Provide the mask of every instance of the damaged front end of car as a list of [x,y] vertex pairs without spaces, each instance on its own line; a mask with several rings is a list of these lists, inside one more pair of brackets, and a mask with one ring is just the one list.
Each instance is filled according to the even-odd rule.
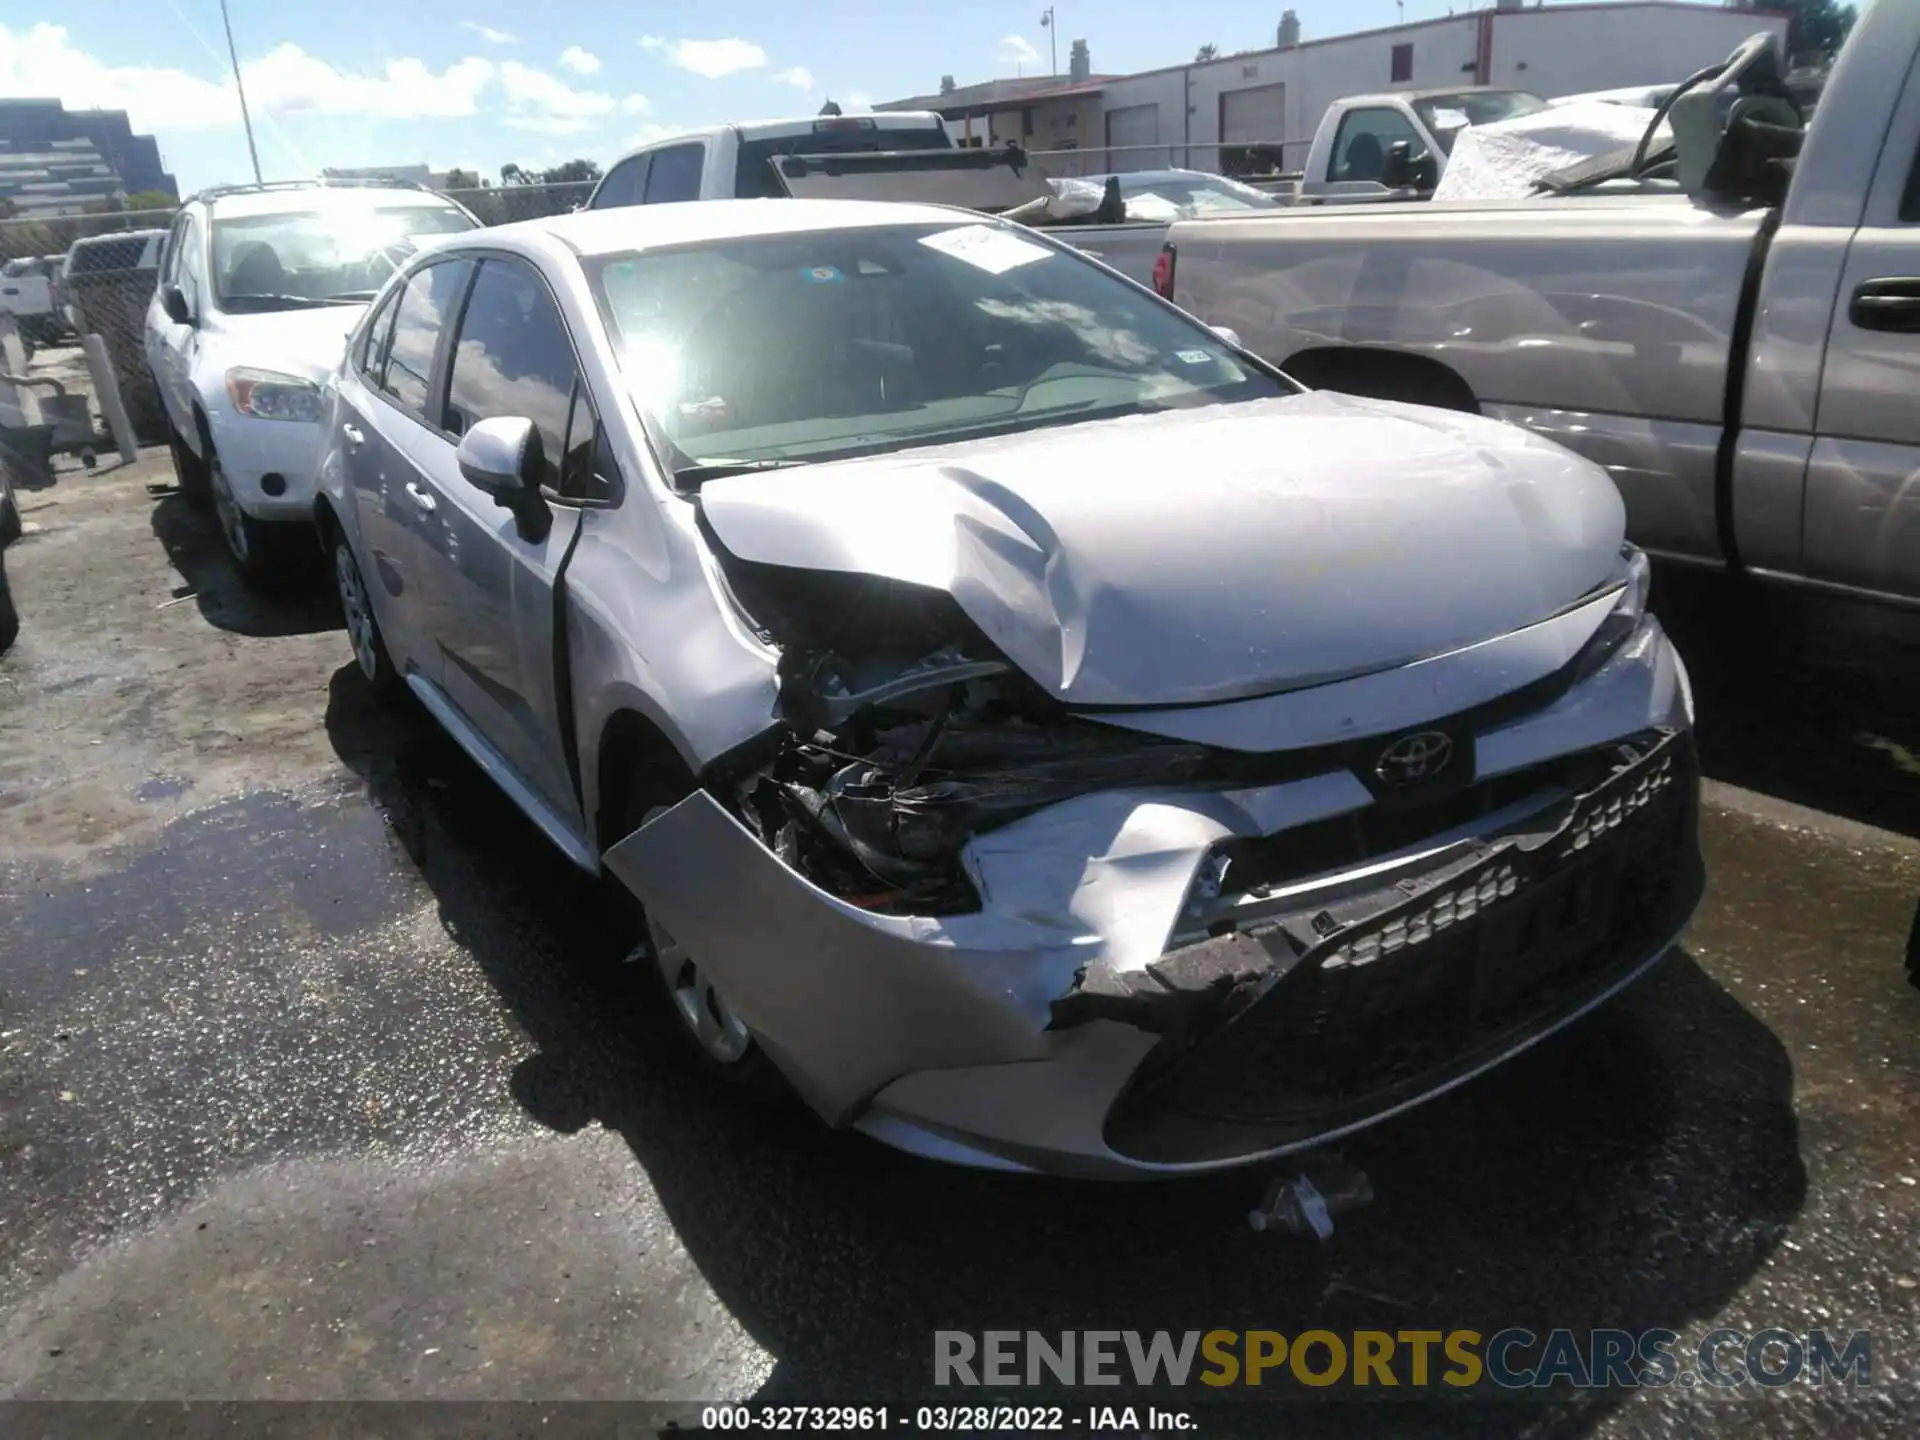
[[[1680,663],[1652,620],[1603,594],[1554,621],[1574,639],[1497,698],[1433,720],[1418,711],[1267,752],[1185,738],[1157,715],[1065,706],[1009,661],[946,592],[897,580],[739,560],[715,543],[730,600],[779,659],[776,725],[708,770],[698,792],[608,850],[607,863],[688,947],[784,1074],[819,1114],[915,1152],[966,1163],[1107,1177],[1213,1168],[1298,1149],[1448,1087],[1586,1010],[1664,953],[1700,896],[1690,701]],[[1444,740],[1451,763],[1410,781],[1382,769],[1382,752],[1408,731]],[[1447,669],[1512,671],[1510,659],[1465,652],[1406,682],[1409,708],[1448,690]]]

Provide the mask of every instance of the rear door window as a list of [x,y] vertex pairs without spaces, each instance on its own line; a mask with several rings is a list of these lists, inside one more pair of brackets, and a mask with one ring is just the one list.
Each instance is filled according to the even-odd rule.
[[593,195],[589,208],[596,209],[623,207],[642,203],[651,154],[640,154],[618,164],[606,175]]
[[670,147],[654,153],[645,186],[644,200],[646,204],[666,203],[698,200],[701,196],[701,185],[706,153],[704,144],[695,143]]

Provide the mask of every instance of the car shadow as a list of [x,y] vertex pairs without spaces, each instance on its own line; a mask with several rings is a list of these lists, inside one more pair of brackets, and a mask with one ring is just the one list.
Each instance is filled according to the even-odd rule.
[[[1788,1056],[1777,1038],[1681,952],[1604,1009],[1478,1082],[1342,1143],[1340,1153],[1372,1177],[1376,1203],[1341,1220],[1329,1245],[1252,1232],[1245,1218],[1261,1187],[1254,1173],[1141,1186],[1080,1184],[951,1169],[893,1153],[856,1135],[829,1132],[800,1110],[750,1105],[694,1078],[676,1057],[669,1019],[647,972],[620,962],[628,936],[612,897],[567,865],[422,712],[381,710],[349,665],[334,675],[326,724],[337,754],[359,776],[437,900],[441,924],[470,954],[536,1048],[513,1072],[512,1091],[529,1116],[561,1133],[599,1124],[623,1137],[707,1283],[776,1364],[757,1401],[814,1404],[827,1397],[1036,1402],[1034,1393],[932,1391],[935,1330],[1328,1330],[1674,1328],[1720,1310],[1764,1263],[1806,1197]],[[1415,1433],[1582,1433],[1620,1402],[1621,1391],[1592,1390],[1544,1407],[1406,1403],[1374,1408],[1367,1425]],[[1245,1390],[1204,1421],[1208,1433],[1273,1434],[1273,1400]],[[1287,1413],[1288,1432],[1350,1430],[1348,1406],[1312,1406]],[[1145,1398],[1106,1390],[1102,1404]]]
[[248,637],[273,638],[344,629],[338,599],[327,579],[320,546],[289,545],[282,572],[266,587],[250,587],[236,571],[213,518],[195,511],[176,490],[156,499],[149,526],[186,584],[174,597],[179,600],[191,599],[211,626]]
[[1920,838],[1920,614],[1730,579],[1677,567],[1656,568],[1652,604],[1687,663],[1695,692],[1699,746],[1704,770],[1711,778],[1892,831]]

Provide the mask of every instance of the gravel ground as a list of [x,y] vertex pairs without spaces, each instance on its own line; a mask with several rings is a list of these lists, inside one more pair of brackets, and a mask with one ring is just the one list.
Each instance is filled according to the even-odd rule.
[[[1905,978],[1920,891],[1920,624],[1662,574],[1657,599],[1694,667],[1707,769],[1708,900],[1680,953],[1616,1003],[1501,1071],[1344,1147],[1379,1192],[1323,1249],[1247,1230],[1253,1177],[1142,1187],[1075,1186],[931,1168],[785,1112],[742,1108],[682,1073],[648,991],[609,955],[600,899],[422,717],[372,707],[322,591],[247,596],[154,453],[21,496],[31,534],[7,556],[25,627],[0,679],[0,1393],[18,1399],[908,1402],[928,1398],[934,1329],[1672,1328],[1686,1346],[1717,1326],[1873,1331],[1876,1382],[1865,1392],[1594,1391],[1535,1402],[1307,1407],[1289,1431],[1835,1435],[1910,1433],[1920,1410],[1920,995]],[[1201,1433],[1275,1434],[1278,1418],[1255,1398],[1204,1412]],[[355,1433],[376,1421],[275,1411],[282,1433]],[[101,1433],[118,1412],[64,1412],[70,1433]]]

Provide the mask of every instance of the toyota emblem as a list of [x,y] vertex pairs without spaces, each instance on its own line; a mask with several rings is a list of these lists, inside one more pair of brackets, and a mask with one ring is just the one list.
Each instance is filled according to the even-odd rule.
[[1442,772],[1450,761],[1453,743],[1444,732],[1428,731],[1402,736],[1382,751],[1375,762],[1374,773],[1382,783],[1394,786],[1406,786],[1430,779]]

